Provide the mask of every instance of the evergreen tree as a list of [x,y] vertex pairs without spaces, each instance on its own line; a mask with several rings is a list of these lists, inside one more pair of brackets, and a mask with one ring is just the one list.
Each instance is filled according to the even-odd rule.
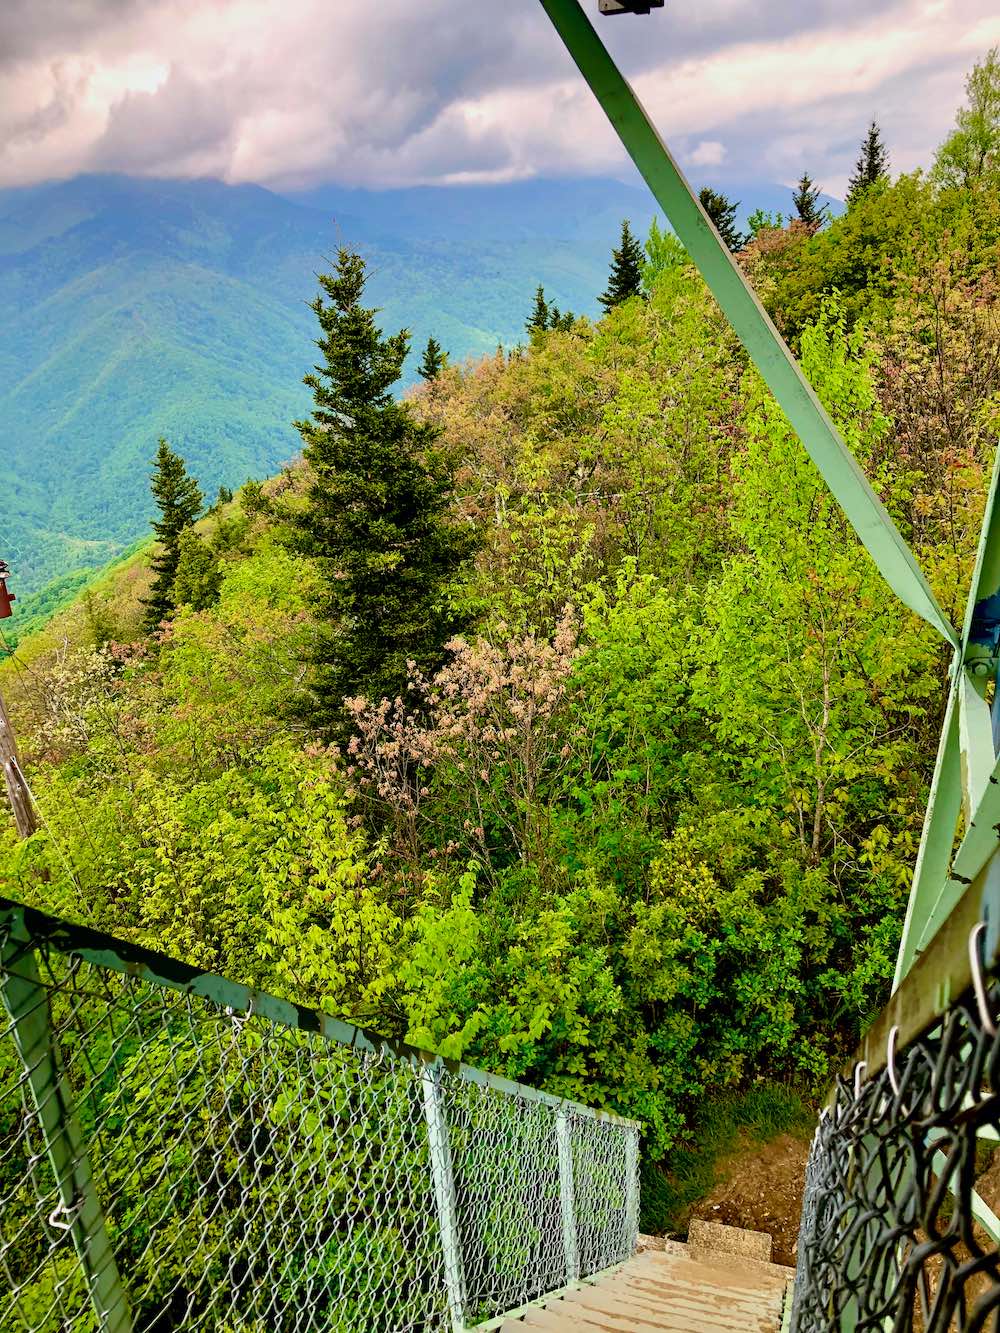
[[180,557],[181,536],[193,523],[202,509],[203,496],[194,478],[188,476],[183,459],[171,450],[166,440],[160,438],[151,481],[151,490],[160,512],[160,517],[151,523],[160,544],[151,562],[154,577],[148,598],[142,599],[145,610],[144,622],[147,630],[154,631],[175,609],[174,583]]
[[816,231],[823,223],[826,216],[826,206],[819,207],[818,202],[821,191],[820,187],[816,187],[807,172],[804,172],[793,195],[793,202],[797,218],[807,226]]
[[548,329],[555,331],[561,331],[566,332],[572,329],[575,319],[573,311],[561,312],[557,306],[553,305],[549,310]]
[[428,340],[423,354],[423,358],[418,369],[418,373],[426,382],[436,379],[446,364],[446,357],[440,345],[432,335]]
[[747,238],[740,232],[735,223],[735,216],[740,201],[730,202],[724,194],[705,187],[700,191],[699,198],[703,207],[715,226],[720,236],[731,252],[742,250]]
[[304,550],[315,558],[322,585],[316,603],[323,627],[312,656],[316,671],[315,720],[324,727],[343,732],[345,697],[394,698],[405,693],[409,661],[427,674],[443,662],[445,643],[465,626],[448,604],[448,585],[474,549],[473,530],[456,524],[447,515],[454,485],[454,464],[437,445],[439,429],[415,420],[406,404],[394,399],[390,390],[399,378],[410,340],[405,330],[385,338],[375,323],[376,310],[361,305],[367,279],[364,261],[354,252],[341,248],[334,273],[319,275],[321,291],[311,306],[319,321],[322,362],[303,380],[313,392],[312,418],[297,423],[312,476],[303,510],[291,516]]
[[850,180],[845,202],[849,208],[870,187],[888,176],[889,158],[881,137],[881,132],[874,119],[862,144],[860,155]]
[[549,328],[550,311],[546,300],[543,286],[539,285],[536,290],[534,304],[526,326],[529,336],[545,331]]
[[619,247],[614,249],[607,290],[598,298],[607,311],[631,298],[642,294],[642,278],[645,257],[642,246],[632,234],[628,220],[623,220]]

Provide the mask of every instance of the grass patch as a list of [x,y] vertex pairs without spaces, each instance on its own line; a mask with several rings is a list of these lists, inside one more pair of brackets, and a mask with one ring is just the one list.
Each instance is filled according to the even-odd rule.
[[694,1118],[686,1143],[675,1148],[661,1163],[643,1159],[641,1169],[641,1229],[648,1234],[667,1234],[685,1230],[689,1209],[712,1191],[715,1182],[717,1162],[744,1143],[764,1143],[784,1133],[810,1137],[815,1126],[815,1112],[794,1089],[779,1084],[760,1084],[746,1091],[706,1101]]

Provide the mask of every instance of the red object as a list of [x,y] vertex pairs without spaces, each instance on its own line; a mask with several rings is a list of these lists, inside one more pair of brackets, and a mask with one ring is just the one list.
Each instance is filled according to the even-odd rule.
[[7,618],[13,615],[12,604],[16,599],[15,595],[9,592],[4,580],[0,577],[0,618]]

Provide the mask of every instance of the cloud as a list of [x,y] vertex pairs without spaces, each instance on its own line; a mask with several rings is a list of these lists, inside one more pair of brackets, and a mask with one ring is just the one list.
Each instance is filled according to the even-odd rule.
[[[292,189],[325,180],[372,186],[517,178],[536,174],[619,173],[627,167],[622,149],[534,0],[455,5],[454,0],[381,0],[378,6],[313,0],[79,0],[5,0],[0,13],[0,184],[18,184],[92,169],[166,175],[210,175]],[[596,22],[670,143],[687,163],[723,174],[793,181],[805,166],[830,189],[842,189],[871,116],[878,116],[900,170],[926,160],[951,123],[966,69],[1000,34],[992,0],[820,0],[803,7],[792,0],[702,0],[698,5],[675,4],[649,18]]]
[[688,153],[687,160],[692,166],[720,166],[725,159],[727,150],[724,144],[716,140],[704,140],[697,144],[693,150]]

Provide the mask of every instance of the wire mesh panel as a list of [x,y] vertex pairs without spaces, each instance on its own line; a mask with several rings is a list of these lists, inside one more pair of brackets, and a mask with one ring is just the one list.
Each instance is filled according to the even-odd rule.
[[493,1088],[455,1081],[449,1085],[446,1106],[455,1163],[455,1178],[469,1315],[480,1319],[517,1306],[564,1285],[567,1277],[561,1220],[560,1183],[553,1107],[541,1102],[523,1101],[512,1108],[507,1097]]
[[[504,1313],[583,1274],[627,1258],[635,1247],[635,1227],[623,1222],[624,1162],[633,1159],[638,1125],[572,1108],[572,1178],[560,1170],[557,1124],[570,1104],[404,1047],[393,1047],[321,1016],[199,974],[196,985],[164,983],[125,946],[23,911],[15,918],[0,899],[4,1017],[0,1022],[0,1329],[5,1333],[155,1333],[193,1329],[235,1333],[349,1333],[462,1328]],[[583,1204],[578,1226],[584,1263],[571,1270],[565,1221],[574,1186]],[[162,972],[181,965],[146,954]],[[251,1004],[226,1005],[225,997],[249,997]],[[69,947],[82,934],[90,947]]]
[[1000,996],[995,985],[984,1007],[971,994],[952,1007],[937,1027],[911,1043],[871,1079],[838,1080],[834,1101],[821,1118],[808,1164],[792,1319],[793,1333],[824,1333],[828,1330],[891,1330],[895,1333],[995,1330],[1000,1326],[1000,1256],[995,1242],[979,1222],[993,1223],[974,1194],[975,1181],[995,1149],[1000,1120],[1000,1042],[989,1013],[996,1014]]

